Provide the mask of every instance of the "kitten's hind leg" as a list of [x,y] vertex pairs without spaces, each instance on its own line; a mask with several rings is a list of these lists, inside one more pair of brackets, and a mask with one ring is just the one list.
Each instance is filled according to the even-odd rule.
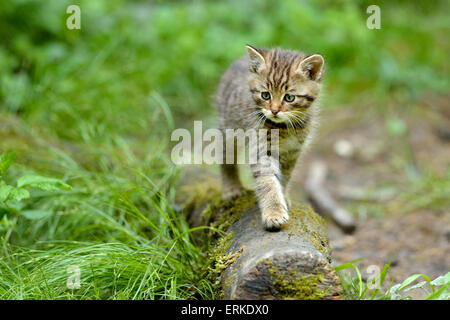
[[[235,141],[231,139],[229,140],[224,139],[223,152],[223,162],[221,165],[222,189],[222,199],[227,200],[232,199],[244,194],[245,190],[240,182],[237,164],[237,150]],[[232,143],[232,148],[233,154],[229,154],[227,158],[227,153],[232,152],[226,148],[226,143]],[[232,159],[231,163],[229,163],[228,159]]]
[[222,199],[227,200],[232,199],[244,194],[245,190],[242,186],[239,177],[237,165],[233,164],[221,164],[222,188]]

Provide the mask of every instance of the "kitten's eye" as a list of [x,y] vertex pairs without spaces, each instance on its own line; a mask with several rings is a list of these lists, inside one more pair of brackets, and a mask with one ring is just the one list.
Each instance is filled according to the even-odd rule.
[[271,96],[269,92],[261,92],[261,97],[265,100],[269,100]]
[[286,102],[293,102],[295,98],[295,96],[290,94],[285,94],[284,99]]

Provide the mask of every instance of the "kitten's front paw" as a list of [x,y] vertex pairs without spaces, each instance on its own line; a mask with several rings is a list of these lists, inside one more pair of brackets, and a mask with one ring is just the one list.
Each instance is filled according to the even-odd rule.
[[264,210],[262,216],[262,221],[264,226],[266,230],[271,231],[275,231],[279,230],[282,225],[286,223],[289,219],[289,215],[287,210],[283,208],[282,209],[276,210],[271,209],[267,210]]
[[225,200],[229,200],[234,199],[245,194],[245,190],[243,188],[239,188],[235,187],[235,188],[228,188],[222,191],[222,199]]

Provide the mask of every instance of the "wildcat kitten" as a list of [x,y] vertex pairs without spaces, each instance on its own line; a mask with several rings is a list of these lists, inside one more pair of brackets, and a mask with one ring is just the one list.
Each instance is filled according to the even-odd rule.
[[[324,70],[324,58],[318,54],[308,56],[300,52],[275,49],[257,49],[251,46],[246,46],[249,55],[234,62],[223,76],[218,89],[216,100],[219,111],[220,130],[231,129],[278,129],[279,137],[278,154],[274,155],[269,152],[250,146],[250,152],[258,152],[259,159],[263,158],[267,161],[264,169],[260,162],[250,165],[255,184],[255,190],[262,216],[263,224],[267,230],[278,229],[289,219],[288,209],[289,200],[285,191],[290,175],[301,152],[309,143],[317,118],[317,106],[315,102],[319,96]],[[241,195],[244,191],[239,178],[236,164],[227,164],[221,164],[222,186],[222,198],[229,199]],[[270,136],[257,138],[266,140],[270,146]],[[234,139],[226,143],[235,143]],[[279,162],[274,157],[278,156]]]

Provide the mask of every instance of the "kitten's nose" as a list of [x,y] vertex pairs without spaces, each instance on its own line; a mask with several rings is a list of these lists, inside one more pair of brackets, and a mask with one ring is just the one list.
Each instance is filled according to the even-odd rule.
[[271,108],[271,111],[273,115],[277,115],[278,114],[280,110],[277,108]]

